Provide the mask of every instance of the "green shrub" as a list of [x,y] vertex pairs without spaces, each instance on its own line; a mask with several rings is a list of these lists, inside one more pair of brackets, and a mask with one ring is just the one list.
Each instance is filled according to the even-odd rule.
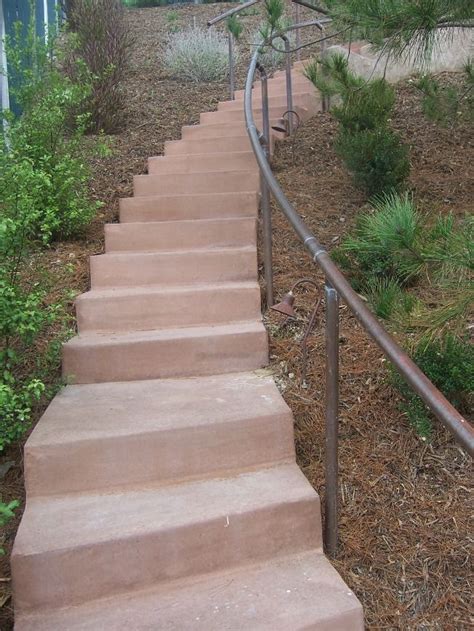
[[[15,510],[19,507],[20,504],[18,500],[14,500],[8,503],[3,502],[0,496],[0,528],[3,528],[10,520],[14,518],[15,514]],[[6,553],[0,544],[0,555],[4,555]]]
[[336,149],[353,175],[355,183],[370,195],[377,195],[398,189],[409,175],[410,168],[408,148],[402,143],[400,136],[388,128],[390,117],[395,101],[394,89],[383,79],[366,81],[349,70],[347,58],[339,53],[311,62],[304,73],[325,96],[340,96],[340,104],[332,108],[332,113],[341,125],[336,143]]
[[340,133],[336,143],[336,150],[343,159],[348,169],[352,174],[356,185],[364,189],[371,196],[399,189],[409,174],[410,166],[408,149],[397,134],[384,127],[383,127],[353,133],[344,131]]
[[423,111],[426,117],[440,124],[445,125],[456,123],[460,118],[467,117],[472,119],[474,116],[474,66],[472,61],[468,61],[464,69],[464,81],[461,86],[451,85],[444,85],[430,75],[424,75],[415,83],[416,87],[423,93],[422,105]]
[[340,247],[342,251],[348,254],[363,278],[384,278],[396,280],[400,284],[405,284],[418,274],[423,261],[419,249],[419,240],[422,230],[422,219],[409,195],[398,196],[395,193],[373,200],[372,210],[359,215],[355,230],[345,238]]
[[[474,346],[467,340],[448,334],[441,341],[437,340],[428,343],[420,342],[416,347],[412,355],[412,359],[434,384],[460,412],[467,411],[468,401],[474,390]],[[405,382],[393,368],[392,377],[392,383],[400,392],[404,398],[402,408],[415,430],[424,438],[429,438],[432,432],[432,416],[422,401]]]
[[[46,390],[43,375],[38,370],[39,361],[34,346],[39,337],[61,314],[61,306],[57,301],[46,305],[47,279],[41,277],[39,268],[31,263],[31,257],[35,250],[65,236],[74,236],[91,220],[97,206],[89,199],[87,157],[82,140],[87,117],[79,113],[88,94],[88,86],[78,86],[62,75],[54,62],[53,50],[47,50],[34,33],[34,25],[30,27],[25,43],[20,45],[18,24],[14,37],[7,42],[10,71],[15,73],[16,82],[12,82],[13,94],[24,111],[18,118],[10,112],[5,113],[5,133],[0,136],[0,451],[19,438],[29,427],[34,406]],[[50,45],[55,41],[51,36]]]

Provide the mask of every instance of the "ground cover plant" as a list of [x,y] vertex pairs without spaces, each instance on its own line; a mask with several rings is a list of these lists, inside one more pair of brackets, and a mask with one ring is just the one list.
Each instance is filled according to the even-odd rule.
[[[166,67],[171,76],[179,79],[197,82],[223,80],[227,75],[229,70],[227,37],[216,30],[207,30],[199,28],[191,28],[186,30],[174,32],[170,35],[164,59]],[[234,55],[238,58],[238,53],[236,49]]]

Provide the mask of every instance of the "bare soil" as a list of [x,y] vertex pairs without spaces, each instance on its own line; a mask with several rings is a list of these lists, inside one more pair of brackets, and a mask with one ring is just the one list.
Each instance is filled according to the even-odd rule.
[[[385,361],[343,304],[341,308],[341,544],[336,566],[363,603],[368,629],[468,629],[469,621],[470,578],[468,548],[469,522],[468,497],[469,482],[468,459],[444,431],[438,428],[431,444],[420,442],[397,409],[398,397],[386,383]],[[204,26],[207,20],[232,5],[219,4],[128,10],[127,21],[136,41],[125,86],[127,105],[123,130],[109,139],[113,155],[93,161],[92,195],[105,203],[88,230],[78,240],[60,243],[35,257],[33,263],[48,271],[52,297],[83,292],[89,287],[88,258],[103,251],[103,223],[117,220],[118,198],[133,194],[133,175],[146,172],[146,158],[161,153],[165,141],[179,138],[182,125],[197,123],[200,112],[212,110],[228,95],[227,82],[207,84],[183,84],[168,76],[159,59],[172,23],[168,12],[177,12],[179,28],[196,23]],[[336,127],[329,115],[318,115],[299,130],[295,138],[280,145],[273,163],[286,193],[327,247],[335,245],[351,224],[366,199],[353,185],[331,146]],[[462,213],[471,209],[474,154],[471,128],[442,129],[424,120],[415,91],[408,85],[401,88],[395,124],[412,145],[412,182],[421,203]],[[299,298],[301,322],[284,327],[275,313],[265,317],[271,334],[272,365],[283,392],[294,413],[299,464],[323,497],[323,405],[324,345],[322,322],[318,323],[309,341],[308,384],[304,389],[299,382],[301,371],[299,336],[315,297],[309,292]],[[279,212],[274,209],[275,289],[278,297],[298,278],[308,276],[321,280]],[[7,631],[13,628],[10,581],[9,555],[22,510],[0,536],[7,553],[0,561],[0,630]],[[22,444],[17,444],[0,457],[0,465],[11,464],[1,480],[3,501],[19,498],[24,506]],[[249,56],[249,46],[242,44],[242,54],[237,73],[238,87],[242,87]],[[53,384],[60,376],[59,362],[49,367],[46,380]],[[53,329],[37,344],[40,349],[55,337],[69,334]],[[252,14],[245,19],[256,28],[262,17]],[[43,401],[36,411],[35,420],[39,419],[48,401]],[[67,310],[73,316],[73,297],[66,299]],[[313,16],[302,11],[302,20]]]

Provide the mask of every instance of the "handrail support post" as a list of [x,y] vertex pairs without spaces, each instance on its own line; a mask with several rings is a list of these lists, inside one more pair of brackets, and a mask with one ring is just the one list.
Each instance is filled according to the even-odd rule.
[[281,37],[283,38],[285,48],[286,66],[286,84],[287,100],[288,122],[288,134],[292,136],[293,130],[293,105],[292,82],[291,51],[291,47],[289,39],[285,35]]
[[229,66],[229,84],[230,100],[234,100],[235,96],[235,76],[234,57],[233,36],[230,31],[228,34],[228,44]]
[[326,400],[325,453],[325,520],[324,537],[326,550],[329,556],[333,557],[337,554],[338,540],[338,452],[339,406],[339,297],[337,292],[326,279],[325,290],[326,314]]

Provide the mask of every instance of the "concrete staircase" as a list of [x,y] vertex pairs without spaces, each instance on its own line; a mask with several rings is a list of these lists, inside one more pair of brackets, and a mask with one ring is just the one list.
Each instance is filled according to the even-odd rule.
[[[149,158],[149,175],[135,177],[135,197],[120,201],[121,224],[106,226],[106,253],[91,259],[91,290],[77,299],[78,336],[64,346],[64,374],[72,381],[53,401],[28,440],[25,450],[26,507],[12,556],[17,631],[240,630],[355,630],[364,628],[360,604],[323,555],[319,498],[295,464],[292,416],[271,378],[259,369],[267,364],[267,335],[262,323],[257,275],[256,228],[259,188],[258,170],[243,123],[242,92],[234,102],[220,103],[217,112],[202,114],[199,126],[183,128],[183,140],[166,144],[165,156]],[[295,103],[303,120],[318,110],[319,102],[310,83],[294,69]],[[286,109],[282,74],[269,81],[271,116],[276,121]]]

